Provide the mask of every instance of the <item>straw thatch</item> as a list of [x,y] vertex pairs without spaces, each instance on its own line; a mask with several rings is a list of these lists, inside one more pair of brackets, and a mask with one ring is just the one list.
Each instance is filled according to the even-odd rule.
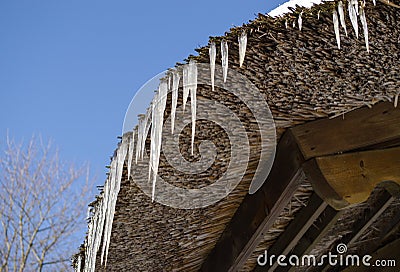
[[[285,129],[314,119],[338,116],[362,106],[371,106],[379,101],[391,101],[400,91],[400,68],[399,64],[400,32],[398,21],[400,9],[380,3],[375,7],[369,2],[366,7],[371,53],[366,52],[362,34],[358,41],[350,30],[349,37],[341,36],[342,49],[338,51],[333,29],[332,14],[334,3],[325,3],[309,9],[297,8],[292,13],[276,19],[260,14],[258,18],[241,27],[234,28],[223,37],[217,37],[210,39],[216,41],[227,39],[229,46],[229,65],[250,79],[260,90],[271,110],[275,120],[278,139]],[[209,87],[199,86],[198,99],[206,98],[218,100],[238,115],[245,124],[251,147],[251,158],[244,177],[234,191],[217,203],[204,209],[188,210],[174,209],[151,201],[132,180],[128,180],[125,168],[117,202],[112,231],[107,271],[197,271],[215,244],[247,192],[257,164],[259,155],[259,134],[253,125],[254,118],[242,102],[219,88],[213,93]],[[227,163],[229,148],[229,140],[215,123],[199,120],[197,124],[196,155],[190,157],[190,126],[185,130],[180,143],[182,153],[190,160],[196,160],[198,155],[198,143],[206,137],[218,146],[217,160],[204,176],[196,177],[175,173],[161,155],[159,175],[170,177],[169,182],[180,186],[203,186],[216,179],[222,174]],[[311,193],[311,188],[305,183],[299,189],[291,203],[266,235],[265,240],[257,250],[264,249],[281,233]],[[248,34],[248,44],[244,65],[239,69],[239,59],[237,37],[244,29]],[[297,15],[303,11],[303,29],[285,28],[285,21],[297,20]],[[195,58],[198,62],[209,62],[208,47],[197,49],[200,55]],[[254,255],[243,269],[248,270],[254,266]],[[102,271],[99,259],[96,266],[98,271]],[[320,10],[320,20],[316,16]]]

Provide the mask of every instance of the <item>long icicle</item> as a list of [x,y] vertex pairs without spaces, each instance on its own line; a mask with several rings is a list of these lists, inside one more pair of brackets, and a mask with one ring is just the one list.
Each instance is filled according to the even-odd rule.
[[191,153],[193,156],[194,150],[194,143],[195,133],[196,117],[197,97],[196,99],[197,85],[197,65],[195,61],[191,60],[189,63],[189,82],[191,98],[191,114],[192,126],[191,147]]
[[352,0],[350,0],[348,4],[348,10],[350,19],[354,30],[356,35],[357,40],[359,36],[358,26],[357,15],[357,13],[355,7]]
[[112,198],[116,181],[116,177],[117,161],[115,157],[114,157],[111,162],[110,174],[109,175],[107,186],[107,193],[105,193],[105,197],[104,201],[105,205],[104,231],[102,245],[101,260],[101,264],[105,263],[104,262],[105,257],[106,253],[106,249],[108,242],[108,231],[109,227],[112,223],[111,222],[111,214]]
[[339,23],[338,14],[336,10],[336,8],[333,12],[333,18],[334,28],[337,44],[339,49],[341,49],[340,34],[339,27]]
[[140,157],[141,148],[142,142],[143,136],[142,138],[143,131],[143,127],[142,123],[144,122],[144,116],[143,114],[139,114],[138,117],[138,123],[137,128],[138,128],[136,148],[136,152],[135,163],[137,164]]
[[303,22],[302,17],[303,11],[299,14],[298,21],[298,25],[300,32],[302,29],[302,24]]
[[172,135],[174,133],[174,129],[176,112],[177,103],[178,97],[178,93],[180,77],[179,73],[177,71],[173,71],[172,74],[172,97],[171,116],[171,131]]
[[210,64],[211,82],[212,87],[212,91],[214,91],[215,76],[215,72],[216,54],[216,46],[214,42],[211,42],[209,49]]
[[150,154],[149,163],[148,180],[149,184],[151,180],[151,175],[153,167],[153,162],[155,154],[155,148],[156,142],[155,137],[156,139],[156,134],[157,114],[156,114],[158,102],[157,103],[158,99],[159,92],[157,92],[154,97],[153,99],[153,103],[151,105],[151,109],[152,117],[151,122],[152,122],[150,138]]
[[245,57],[247,45],[247,36],[246,31],[243,31],[239,37],[238,36],[239,50],[239,61],[240,67],[242,67]]
[[110,216],[110,223],[108,226],[108,232],[106,233],[107,237],[107,242],[105,254],[105,265],[106,267],[107,261],[111,235],[112,225],[114,217],[116,204],[119,191],[120,191],[120,186],[123,173],[123,168],[127,153],[128,145],[127,140],[125,136],[123,136],[121,144],[117,151],[117,165],[116,178],[115,182],[114,189],[112,192],[112,199],[110,211],[111,211]]
[[145,147],[146,141],[151,124],[151,107],[149,107],[146,112],[144,119],[143,128],[142,141],[140,154],[140,158],[143,160],[145,149]]
[[152,113],[155,117],[152,126],[152,133],[151,131],[152,136],[151,143],[152,147],[151,152],[155,152],[151,157],[151,163],[150,168],[153,175],[152,180],[152,202],[155,198],[155,190],[156,182],[158,171],[159,161],[161,149],[162,131],[164,112],[165,110],[168,91],[168,83],[163,79],[160,83],[157,97],[156,106],[154,107],[155,111]]
[[340,19],[340,21],[341,25],[345,32],[346,38],[348,35],[347,30],[345,22],[345,15],[343,6],[343,2],[341,1],[339,1],[338,6],[338,11]]
[[228,45],[226,40],[222,40],[221,43],[221,57],[223,72],[223,79],[224,83],[226,82],[228,70]]
[[368,28],[366,18],[364,6],[362,5],[360,8],[360,20],[362,24],[364,32],[364,36],[366,47],[368,53],[370,52],[369,47],[369,39]]
[[184,112],[185,108],[189,94],[189,73],[188,69],[189,69],[188,65],[184,65],[183,68],[183,110]]
[[353,4],[354,8],[355,11],[357,16],[359,15],[359,5],[358,0],[351,0],[352,4]]
[[129,143],[128,160],[128,178],[132,177],[131,176],[131,170],[134,150],[135,138],[135,130],[133,130],[131,134],[131,137]]

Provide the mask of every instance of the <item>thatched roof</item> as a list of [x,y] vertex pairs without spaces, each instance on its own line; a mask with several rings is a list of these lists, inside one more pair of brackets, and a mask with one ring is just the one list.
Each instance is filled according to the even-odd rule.
[[[330,2],[308,9],[298,8],[280,18],[274,18],[261,14],[254,20],[240,27],[233,28],[222,37],[212,37],[212,41],[227,40],[229,45],[229,67],[238,71],[258,87],[269,106],[275,120],[278,140],[286,129],[320,118],[328,118],[338,116],[363,106],[372,106],[380,101],[393,101],[400,89],[400,28],[398,24],[400,9],[378,2],[377,6],[367,3],[366,10],[369,33],[370,53],[367,53],[362,34],[358,40],[348,25],[349,35],[341,37],[342,49],[337,48],[332,19],[332,10],[335,4]],[[246,127],[248,137],[251,141],[250,154],[251,158],[244,177],[238,186],[227,197],[215,204],[202,209],[188,210],[175,209],[154,202],[140,190],[132,179],[128,179],[125,165],[112,228],[111,238],[106,271],[198,271],[215,245],[248,191],[259,158],[259,133],[251,127],[254,119],[238,99],[218,88],[213,94],[209,86],[198,86],[198,99],[215,99],[237,114]],[[207,184],[223,173],[227,163],[224,159],[229,151],[229,141],[217,125],[203,120],[197,120],[197,146],[201,140],[208,138],[219,147],[217,160],[201,179],[175,172],[161,155],[159,175],[170,176],[169,182],[178,186],[188,186],[194,182]],[[249,271],[254,268],[258,254],[274,242],[297,213],[308,201],[313,190],[306,178],[296,191],[290,202],[242,270]],[[237,37],[244,29],[248,34],[248,44],[244,66],[239,68]],[[188,160],[195,160],[198,153],[190,157],[190,127],[183,131],[187,134],[180,143],[181,149]],[[205,64],[209,61],[208,46],[196,50],[200,55],[189,57]],[[285,22],[295,20],[302,11],[303,25],[302,31],[291,27],[285,29]],[[343,219],[362,213],[371,204],[365,203],[343,215]],[[340,223],[332,231],[345,235],[347,229],[340,230]],[[98,255],[96,270],[103,271]],[[168,98],[166,115],[170,103]],[[333,238],[326,242],[334,243]],[[398,200],[395,205],[398,212]],[[218,54],[217,62],[221,59]]]

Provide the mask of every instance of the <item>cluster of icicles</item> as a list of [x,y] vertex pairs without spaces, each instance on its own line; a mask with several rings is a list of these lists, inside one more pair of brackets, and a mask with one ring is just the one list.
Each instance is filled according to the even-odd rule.
[[[348,0],[348,12],[350,19],[352,25],[356,35],[357,39],[359,38],[358,17],[360,18],[361,24],[363,28],[366,48],[369,53],[369,43],[368,28],[366,18],[365,9],[365,0],[359,5],[358,0]],[[341,50],[340,32],[339,21],[341,26],[344,30],[346,37],[348,36],[345,20],[345,15],[343,2],[339,0],[337,7],[333,11],[333,18],[334,30],[338,47]],[[303,20],[302,18],[303,12],[301,12],[298,17],[297,20],[298,27],[301,32],[302,29]],[[286,19],[285,23],[285,27],[288,28],[288,22]],[[293,21],[293,27],[297,26],[296,25],[296,21]],[[320,18],[320,10],[317,15],[318,19]],[[373,0],[373,4],[376,5],[376,0]]]
[[[136,164],[144,158],[146,140],[150,130],[150,152],[148,177],[152,184],[152,201],[154,201],[155,195],[156,180],[158,172],[159,160],[161,149],[162,131],[168,91],[172,92],[171,115],[171,130],[174,134],[175,119],[178,97],[179,84],[182,77],[182,99],[184,111],[190,94],[192,127],[191,144],[191,152],[193,156],[193,149],[195,130],[196,115],[197,63],[192,60],[182,68],[181,76],[178,70],[170,71],[166,78],[161,79],[158,89],[146,113],[139,116],[139,122],[133,132],[124,134],[116,155],[111,163],[109,176],[105,183],[102,198],[92,210],[90,218],[88,236],[86,240],[86,250],[84,271],[94,271],[97,253],[101,247],[101,264],[106,265],[116,202],[120,187],[124,163],[127,158],[128,178],[132,175],[133,159]],[[364,34],[367,51],[369,52],[368,33],[365,11],[365,1],[359,7],[358,0],[348,0],[348,13],[357,38],[358,38],[358,15],[364,30]],[[340,50],[340,37],[339,22],[347,37],[343,2],[339,1],[333,12],[334,29],[338,46]],[[223,81],[226,82],[228,74],[228,44],[226,40],[222,40],[220,45],[223,76]],[[211,85],[214,92],[214,83],[217,48],[215,43],[211,42],[209,48]],[[241,68],[244,62],[247,44],[247,35],[244,30],[238,37],[239,49],[239,63]],[[297,19],[298,27],[302,29],[302,11]],[[395,98],[395,107],[398,103],[398,94]],[[288,28],[288,20],[284,25]],[[80,272],[80,260],[78,266]],[[317,13],[319,20],[320,12]],[[296,22],[292,22],[294,27]]]
[[[170,71],[166,78],[161,79],[158,90],[153,99],[150,106],[145,114],[139,116],[139,122],[137,126],[132,132],[124,134],[121,142],[117,150],[116,156],[112,160],[109,175],[105,183],[102,197],[95,207],[90,212],[88,236],[86,240],[86,247],[84,271],[95,271],[96,259],[97,253],[101,247],[101,264],[106,266],[112,226],[117,198],[120,188],[124,163],[127,158],[128,178],[132,175],[133,160],[136,164],[144,158],[146,140],[150,131],[150,140],[149,179],[152,183],[152,201],[154,201],[156,181],[158,172],[159,160],[161,149],[162,132],[168,91],[172,92],[171,115],[171,130],[174,134],[174,128],[178,96],[179,84],[182,77],[182,107],[184,111],[190,94],[192,130],[191,141],[191,153],[193,154],[196,114],[197,66],[196,62],[191,60],[188,65],[183,66],[182,72],[181,76],[178,70]],[[228,44],[224,39],[221,43],[221,59],[223,70],[223,78],[225,83],[228,73]],[[215,67],[217,51],[215,43],[210,44],[210,64],[212,88],[214,91],[214,85]],[[239,46],[239,53],[240,67],[244,61],[247,43],[247,36],[244,31],[238,38]]]

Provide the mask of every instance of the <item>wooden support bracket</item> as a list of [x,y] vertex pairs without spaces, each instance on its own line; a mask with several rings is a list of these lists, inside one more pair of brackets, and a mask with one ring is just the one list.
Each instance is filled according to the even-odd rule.
[[310,160],[303,165],[305,172],[312,184],[315,191],[329,204],[336,209],[342,209],[354,204],[357,204],[366,201],[375,187],[379,185],[386,187],[389,191],[393,191],[395,184],[400,185],[400,147],[386,149],[358,152],[345,154],[320,157]]

